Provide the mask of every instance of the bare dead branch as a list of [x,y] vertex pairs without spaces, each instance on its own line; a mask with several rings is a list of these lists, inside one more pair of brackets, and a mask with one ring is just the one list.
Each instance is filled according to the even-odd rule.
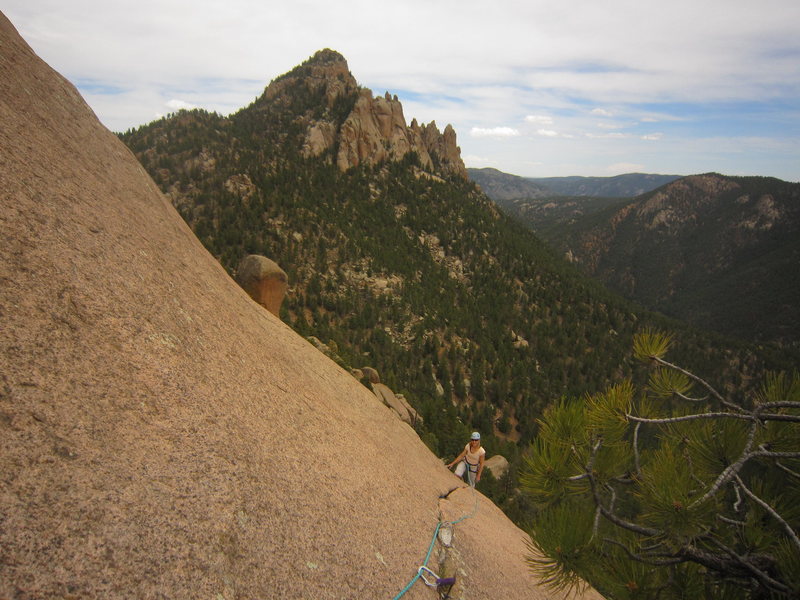
[[732,418],[753,421],[757,419],[753,415],[745,413],[714,412],[712,413],[701,413],[676,417],[656,419],[637,417],[626,413],[626,418],[631,421],[639,423],[656,424],[665,424],[689,421],[705,419]]
[[744,409],[738,405],[725,399],[707,382],[698,376],[680,367],[662,359],[654,356],[653,359],[659,364],[682,373],[709,391],[709,393],[723,405],[735,410],[744,412]]
[[593,475],[593,467],[597,452],[603,443],[601,438],[594,446],[589,461],[586,467],[586,471],[596,506],[600,511],[603,516],[616,525],[620,527],[641,535],[652,537],[660,536],[664,533],[655,529],[645,527],[632,523],[621,518],[609,510],[603,505],[595,478]]
[[759,450],[754,452],[750,453],[750,457],[756,457],[779,458],[800,458],[800,452],[775,452],[764,450]]
[[790,591],[789,587],[778,581],[772,578],[766,573],[753,564],[752,555],[749,560],[741,556],[716,538],[709,538],[711,542],[721,549],[732,558],[736,561],[736,563],[749,572],[767,588],[786,593]]
[[727,524],[732,525],[739,526],[743,527],[746,526],[746,522],[732,519],[726,517],[721,515],[715,515],[719,520]]
[[741,510],[743,500],[738,486],[734,481],[733,487],[736,497],[736,502],[732,505],[735,512],[739,513]]
[[701,398],[693,398],[676,391],[672,392],[679,398],[685,401],[696,403],[700,403],[708,401],[708,396]]
[[756,410],[764,409],[785,408],[793,408],[800,409],[800,402],[788,401],[778,401],[774,402],[770,402],[759,405]]
[[637,476],[641,476],[640,454],[639,453],[638,442],[639,430],[642,422],[636,422],[634,429],[633,443],[634,455],[635,467]]
[[592,534],[589,541],[591,542],[594,538],[599,528],[599,522],[601,514],[600,508],[601,507],[597,506],[595,512],[593,524]]
[[730,465],[719,475],[717,479],[711,487],[702,497],[691,504],[690,508],[702,503],[717,493],[720,488],[736,476],[750,456],[750,451],[754,442],[755,435],[758,425],[755,421],[751,426],[748,435],[747,441],[741,455],[738,460]]
[[604,542],[617,546],[623,549],[630,558],[639,562],[656,566],[669,566],[686,562],[686,559],[682,558],[676,558],[668,557],[668,555],[656,555],[652,558],[642,555],[634,553],[622,543],[609,538],[604,538]]

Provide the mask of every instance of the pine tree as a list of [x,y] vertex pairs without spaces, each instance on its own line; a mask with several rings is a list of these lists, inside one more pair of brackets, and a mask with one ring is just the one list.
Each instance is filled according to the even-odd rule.
[[[697,376],[663,359],[670,346],[671,337],[648,330],[634,337],[634,355],[653,367],[644,394],[638,394],[629,380],[579,402],[560,402],[546,411],[522,477],[523,489],[540,509],[533,529],[529,565],[555,588],[571,588],[586,580],[608,598],[797,598],[800,591],[800,375],[770,374],[747,402],[734,402]],[[699,388],[704,397],[692,395]]]

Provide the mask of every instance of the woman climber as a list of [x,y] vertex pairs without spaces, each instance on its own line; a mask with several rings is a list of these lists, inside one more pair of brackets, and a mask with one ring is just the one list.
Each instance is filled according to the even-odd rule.
[[455,475],[461,478],[467,469],[469,483],[471,487],[475,487],[476,483],[480,481],[481,474],[484,466],[485,450],[481,445],[479,432],[472,432],[470,440],[458,457],[448,464],[446,468],[452,468],[457,462],[458,464],[455,471]]

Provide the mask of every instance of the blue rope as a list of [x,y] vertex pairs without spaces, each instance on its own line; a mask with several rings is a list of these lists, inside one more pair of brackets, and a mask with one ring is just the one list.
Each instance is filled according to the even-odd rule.
[[[435,530],[424,562],[422,566],[427,566],[428,561],[432,553],[436,538],[441,527],[445,523],[439,522]],[[393,600],[397,600],[403,596],[413,585],[421,576],[419,568],[417,573],[405,587],[402,591],[395,596]]]
[[446,524],[453,525],[453,526],[462,521],[473,516],[476,514],[478,502],[474,487],[471,487],[475,501],[472,512],[463,516],[456,520],[451,522],[441,521],[437,524],[429,547],[424,561],[420,568],[418,568],[417,573],[401,591],[392,600],[397,600],[403,596],[414,584],[421,576],[421,567],[426,567],[432,553],[438,533],[441,527]]

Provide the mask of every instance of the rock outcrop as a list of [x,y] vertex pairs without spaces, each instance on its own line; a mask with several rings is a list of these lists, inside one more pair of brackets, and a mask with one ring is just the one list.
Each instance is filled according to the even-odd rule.
[[[218,598],[383,598],[395,596],[418,571],[440,515],[453,520],[473,508],[471,492],[460,488],[440,500],[456,481],[409,428],[392,416],[367,389],[268,312],[258,308],[199,242],[120,140],[102,126],[72,85],[44,64],[0,14],[0,246],[0,598]],[[525,565],[526,535],[478,492],[476,514],[457,525],[453,545],[460,552],[458,598],[557,598],[540,587]],[[403,597],[412,600],[432,597],[420,581]]]
[[421,418],[416,411],[405,399],[402,395],[395,394],[389,387],[381,383],[372,383],[371,387],[376,396],[404,422],[413,427]]
[[507,459],[501,455],[494,455],[484,461],[484,467],[490,470],[495,478],[499,479],[505,475],[510,467]]
[[260,255],[247,255],[239,264],[236,275],[236,281],[252,298],[276,316],[280,317],[280,309],[288,287],[288,278],[286,273],[272,260]]
[[398,418],[412,427],[422,422],[422,417],[410,404],[402,394],[396,394],[387,386],[381,383],[380,376],[377,370],[372,367],[367,366],[359,369],[352,369],[351,374],[358,380],[365,378],[369,386],[384,405],[391,409]]
[[362,376],[367,378],[367,381],[371,384],[375,384],[380,383],[380,377],[376,369],[367,366],[360,369]]
[[267,87],[264,93],[264,100],[281,102],[286,89],[294,87],[299,83],[306,86],[309,92],[315,94],[323,94],[328,107],[333,107],[337,100],[358,90],[358,84],[350,72],[346,60],[339,53],[329,49],[323,49],[292,71],[278,78]]
[[[346,60],[335,51],[327,49],[318,52],[306,62],[270,84],[264,94],[264,101],[280,103],[285,92],[300,84],[306,86],[308,93],[323,95],[328,109],[327,116],[308,120],[303,153],[306,157],[317,156],[334,148],[338,148],[335,159],[337,166],[343,171],[363,164],[376,165],[386,161],[399,161],[412,152],[416,153],[423,170],[443,176],[456,175],[467,179],[467,172],[460,155],[455,130],[449,125],[441,133],[434,122],[420,126],[415,119],[407,126],[400,100],[386,92],[384,96],[373,97],[372,90],[359,87],[349,70]],[[343,102],[348,96],[354,100],[352,108],[343,118],[335,109],[337,102]]]

